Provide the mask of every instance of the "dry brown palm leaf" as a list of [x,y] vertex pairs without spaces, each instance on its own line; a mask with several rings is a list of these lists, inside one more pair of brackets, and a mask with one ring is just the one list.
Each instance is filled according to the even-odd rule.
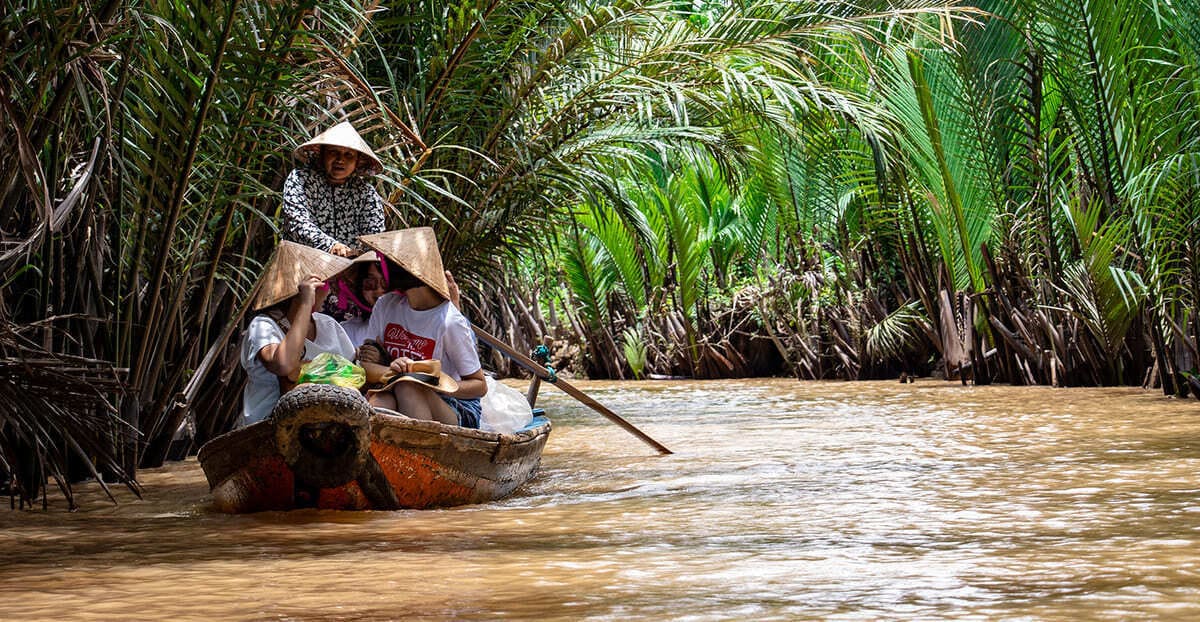
[[6,464],[14,465],[13,476],[23,504],[31,503],[40,489],[45,503],[45,477],[53,477],[66,498],[71,509],[75,507],[67,469],[68,456],[77,456],[115,502],[96,467],[96,462],[110,466],[122,482],[140,497],[140,490],[135,480],[123,472],[113,450],[112,438],[132,438],[138,433],[120,419],[111,399],[123,393],[125,371],[104,361],[49,352],[19,333],[14,325],[0,321],[0,454]]

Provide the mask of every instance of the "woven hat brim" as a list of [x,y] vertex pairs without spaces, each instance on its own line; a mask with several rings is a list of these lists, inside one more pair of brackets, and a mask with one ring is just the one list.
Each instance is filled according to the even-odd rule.
[[361,254],[352,260],[352,263],[356,265],[366,263],[366,264],[379,262],[379,257],[376,250],[371,250]]
[[451,298],[441,256],[433,229],[429,227],[419,227],[360,236],[359,240],[367,246],[379,252],[421,281],[447,300]]
[[353,262],[349,259],[330,254],[320,250],[289,241],[283,241],[279,245],[269,261],[259,282],[257,293],[252,304],[252,309],[257,310],[272,306],[297,294],[300,282],[309,275],[314,275],[326,281],[351,266]]
[[[296,148],[293,155],[298,159],[311,162],[315,158],[319,158],[321,145],[338,146],[353,149],[366,159],[366,166],[357,166],[355,173],[366,176],[373,176],[383,171],[383,164],[375,155],[370,147],[348,121],[343,121]],[[360,164],[364,163],[360,158]]]
[[459,387],[458,382],[443,372],[438,374],[438,385],[432,385],[410,376],[398,376],[390,381],[382,387],[368,392],[371,394],[389,390],[401,382],[411,382],[439,393],[450,394],[458,391]]

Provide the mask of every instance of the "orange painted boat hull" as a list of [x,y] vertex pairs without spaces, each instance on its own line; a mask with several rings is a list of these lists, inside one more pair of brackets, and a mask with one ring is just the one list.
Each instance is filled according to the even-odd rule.
[[200,449],[198,457],[210,484],[216,508],[222,512],[239,513],[307,507],[348,510],[442,507],[495,501],[510,494],[535,474],[552,425],[545,417],[537,417],[531,425],[515,433],[503,435],[375,412],[369,418],[369,459],[374,478],[359,476],[337,486],[316,488],[298,483],[297,468],[290,467],[276,443],[275,421],[269,419],[215,438]]

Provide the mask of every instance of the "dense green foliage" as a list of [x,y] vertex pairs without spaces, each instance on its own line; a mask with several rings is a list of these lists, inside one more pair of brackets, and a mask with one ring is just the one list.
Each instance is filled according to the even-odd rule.
[[664,374],[715,377],[789,371],[800,377],[866,377],[939,368],[985,381],[1084,383],[1141,382],[1150,366],[1169,393],[1184,393],[1196,362],[1200,273],[1197,245],[1200,130],[1199,23],[1195,1],[994,2],[980,8],[929,1],[565,2],[556,0],[433,2],[31,2],[6,2],[1,15],[0,150],[0,455],[27,500],[49,473],[63,486],[95,465],[128,481],[137,466],[161,463],[180,424],[194,424],[199,441],[229,428],[238,404],[237,334],[257,269],[277,240],[278,191],[295,145],[339,118],[352,119],[388,166],[378,185],[392,203],[391,225],[434,225],[448,265],[460,275],[470,316],[522,346],[552,338],[590,374],[616,377]]
[[[811,76],[861,103],[851,115],[817,107],[795,109],[788,124],[742,124],[737,137],[753,154],[728,167],[679,151],[618,180],[617,185],[653,190],[621,193],[638,204],[636,212],[602,201],[585,201],[576,215],[575,237],[559,248],[579,318],[590,371],[615,376],[627,373],[614,337],[636,335],[649,355],[651,372],[713,377],[758,373],[743,332],[771,341],[796,376],[861,378],[936,371],[984,382],[1095,384],[1160,382],[1167,393],[1195,391],[1200,273],[1197,148],[1200,93],[1196,62],[1198,15],[1196,2],[1007,2],[982,3],[990,16],[923,31],[891,29],[888,37],[834,41],[817,53]],[[696,308],[695,297],[724,304]]]

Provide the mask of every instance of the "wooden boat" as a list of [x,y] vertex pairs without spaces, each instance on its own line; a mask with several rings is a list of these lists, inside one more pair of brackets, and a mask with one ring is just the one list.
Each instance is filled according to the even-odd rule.
[[552,425],[544,416],[537,416],[529,426],[508,435],[413,419],[371,407],[356,390],[329,385],[302,385],[283,395],[268,419],[212,439],[199,450],[198,458],[210,485],[217,509],[237,513],[309,507],[352,510],[413,508],[418,509],[488,502],[510,494],[535,474]]

